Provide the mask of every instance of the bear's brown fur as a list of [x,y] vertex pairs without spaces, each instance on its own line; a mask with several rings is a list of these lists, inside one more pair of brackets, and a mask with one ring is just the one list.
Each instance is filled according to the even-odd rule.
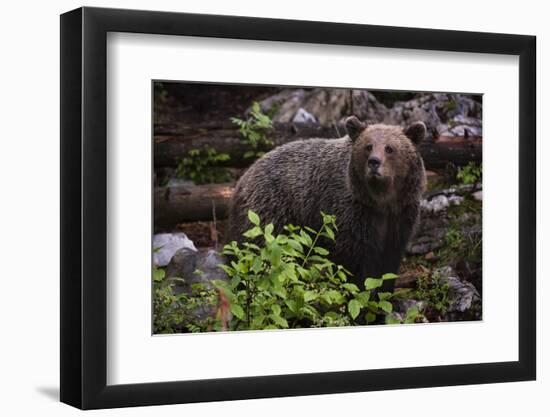
[[426,184],[424,165],[417,146],[425,136],[426,128],[420,121],[405,128],[378,124],[367,126],[351,115],[346,121],[347,135],[339,139],[313,139],[296,141],[276,148],[255,162],[239,180],[229,210],[228,240],[243,240],[242,233],[252,227],[246,215],[249,209],[258,213],[263,223],[273,222],[277,231],[287,224],[305,225],[318,229],[321,225],[321,211],[336,216],[338,228],[335,244],[328,247],[331,259],[347,268],[354,275],[353,282],[362,283],[366,277],[378,277],[387,272],[398,272],[400,260],[418,219],[420,200]]

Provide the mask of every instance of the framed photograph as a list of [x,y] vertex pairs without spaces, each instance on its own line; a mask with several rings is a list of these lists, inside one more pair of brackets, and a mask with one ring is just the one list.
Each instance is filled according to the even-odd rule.
[[535,37],[527,36],[289,20],[93,8],[81,8],[61,15],[61,402],[88,409],[534,380],[536,376],[535,256],[536,250]]

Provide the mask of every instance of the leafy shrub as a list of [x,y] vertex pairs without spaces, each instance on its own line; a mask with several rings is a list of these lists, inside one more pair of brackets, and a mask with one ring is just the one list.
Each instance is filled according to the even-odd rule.
[[245,120],[236,117],[232,117],[230,120],[239,127],[240,132],[243,138],[243,143],[250,149],[244,153],[244,158],[258,158],[264,155],[266,151],[272,147],[274,143],[270,138],[269,135],[273,128],[272,121],[270,117],[262,112],[258,102],[254,102],[252,106],[249,118]]
[[480,181],[482,177],[482,166],[480,163],[479,165],[474,162],[469,162],[468,165],[459,168],[456,176],[457,180],[466,185],[474,184]]
[[404,317],[400,318],[395,315],[388,315],[385,320],[386,324],[411,324],[420,321],[425,317],[422,313],[418,304],[416,304],[407,309]]
[[442,262],[440,266],[453,265],[461,261],[471,262],[475,264],[481,263],[482,257],[482,234],[481,227],[474,227],[470,225],[478,225],[482,218],[470,215],[470,220],[466,222],[454,219],[452,214],[450,213],[451,224],[445,236],[445,246],[438,252]]
[[231,330],[270,329],[354,325],[359,318],[360,323],[373,323],[378,315],[384,315],[392,311],[391,293],[374,291],[383,285],[383,281],[397,278],[395,274],[386,274],[380,278],[367,278],[364,283],[366,289],[362,290],[347,280],[351,274],[342,266],[335,264],[328,259],[329,251],[319,243],[322,239],[333,241],[337,230],[335,216],[322,213],[323,224],[319,230],[291,225],[284,226],[285,232],[274,235],[274,227],[271,223],[263,227],[257,214],[249,210],[248,217],[253,227],[243,234],[249,240],[239,245],[236,241],[226,245],[223,252],[231,261],[226,265],[220,265],[230,278],[229,282],[217,281],[216,285],[220,287],[229,301],[233,319],[230,324]]
[[[191,291],[175,293],[175,285],[186,281],[177,277],[166,277],[164,269],[155,267],[153,271],[153,323],[154,333],[168,333],[212,331],[274,329],[343,326],[380,322],[385,316],[388,323],[396,323],[388,316],[393,310],[392,300],[402,295],[397,291],[393,293],[379,291],[385,281],[397,278],[396,274],[386,274],[379,278],[365,278],[362,289],[348,280],[351,275],[343,266],[335,264],[327,258],[329,251],[323,244],[334,241],[337,229],[335,216],[321,213],[323,222],[319,230],[306,227],[287,225],[282,233],[274,235],[274,227],[271,223],[263,226],[258,215],[250,210],[248,216],[252,227],[243,234],[247,240],[241,244],[234,242],[225,245],[223,253],[228,257],[228,263],[219,265],[228,275],[229,281],[215,281],[211,284],[198,283],[191,285]],[[417,316],[411,312],[403,322],[414,322]]]
[[214,149],[209,146],[204,149],[193,149],[188,152],[188,156],[181,159],[176,169],[176,176],[182,178],[190,180],[197,184],[214,183],[220,183],[228,181],[232,179],[231,173],[226,169],[219,166],[221,162],[229,160],[230,156],[225,153],[219,153]]
[[178,281],[184,283],[183,279],[175,277],[166,277],[164,268],[153,267],[153,334],[208,331],[219,327],[219,320],[212,314],[217,302],[218,294],[215,289],[206,287],[203,283],[192,284],[190,294],[183,292],[177,295],[174,291],[174,286]]
[[420,275],[417,280],[417,286],[415,298],[421,301],[425,301],[428,307],[435,310],[440,314],[445,315],[450,305],[449,294],[449,284],[443,281],[440,275],[436,270],[432,274]]

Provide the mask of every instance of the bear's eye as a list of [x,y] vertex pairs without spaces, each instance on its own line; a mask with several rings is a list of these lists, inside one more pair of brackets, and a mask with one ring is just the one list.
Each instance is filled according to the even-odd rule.
[[389,154],[390,154],[394,152],[394,149],[390,146],[386,146],[385,148],[385,152]]
[[368,144],[366,147],[366,149],[368,152],[372,151],[373,147],[373,146],[372,144]]

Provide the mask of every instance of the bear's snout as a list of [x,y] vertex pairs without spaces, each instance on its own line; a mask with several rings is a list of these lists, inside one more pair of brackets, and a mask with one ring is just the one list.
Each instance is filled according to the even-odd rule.
[[370,157],[367,162],[367,165],[371,170],[376,171],[377,171],[381,164],[381,160],[377,157]]

